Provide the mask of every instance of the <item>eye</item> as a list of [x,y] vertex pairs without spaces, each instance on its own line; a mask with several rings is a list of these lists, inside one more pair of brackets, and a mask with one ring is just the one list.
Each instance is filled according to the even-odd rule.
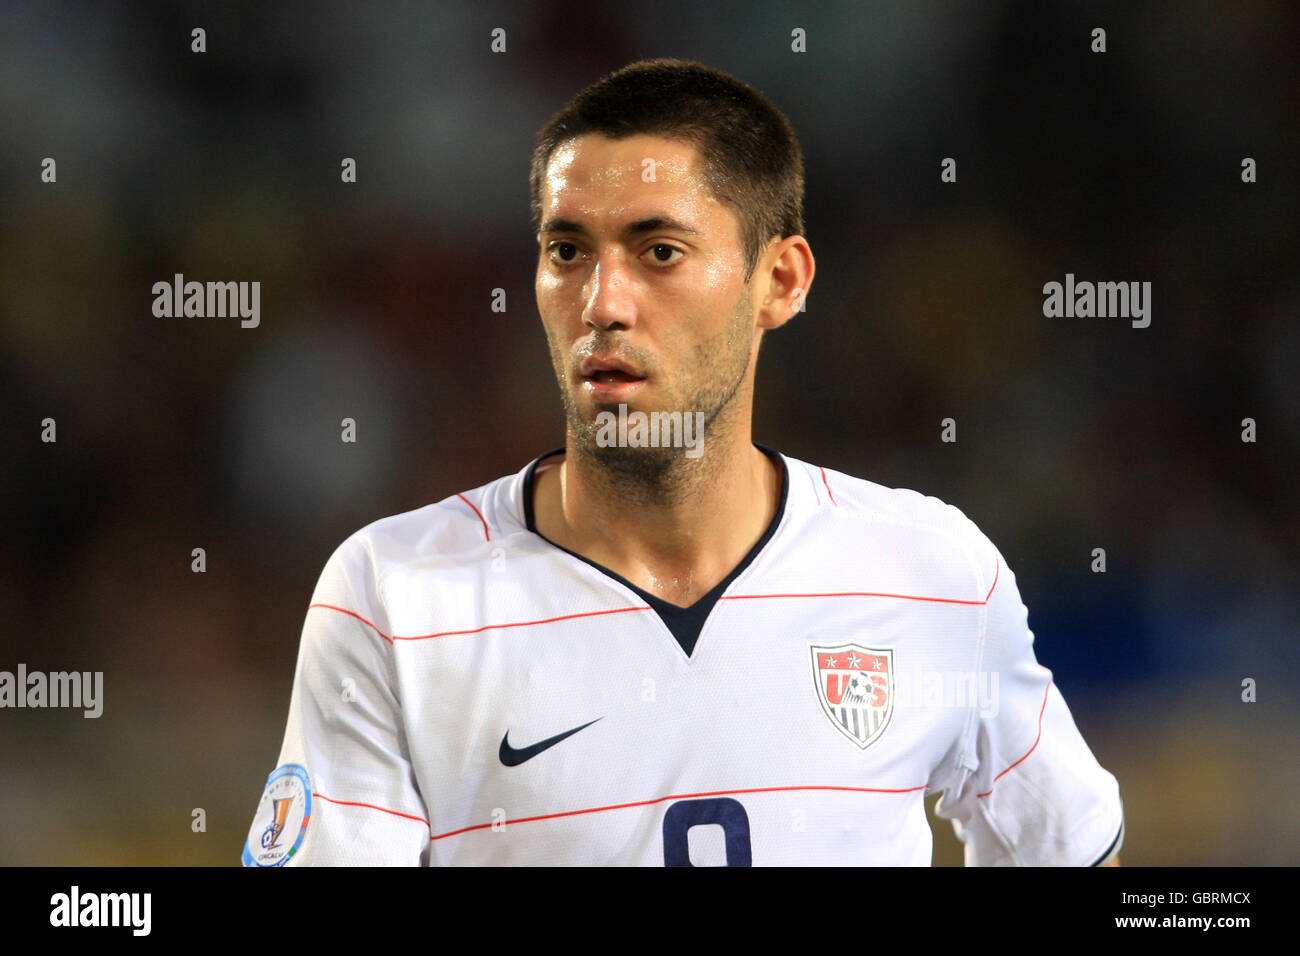
[[567,241],[558,241],[553,243],[548,247],[552,260],[565,264],[575,262],[580,251],[574,243]]
[[684,255],[683,251],[671,245],[663,243],[658,243],[649,248],[656,264],[663,265],[668,265],[675,264],[679,259],[668,258],[674,253]]

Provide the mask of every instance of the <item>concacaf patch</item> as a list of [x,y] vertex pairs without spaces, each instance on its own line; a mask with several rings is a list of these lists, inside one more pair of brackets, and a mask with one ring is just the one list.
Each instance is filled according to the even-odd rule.
[[307,831],[311,813],[311,786],[306,768],[295,764],[286,764],[276,769],[269,777],[247,838],[242,857],[243,865],[264,867],[283,866],[300,850]]
[[879,738],[888,726],[894,710],[893,650],[867,647],[855,644],[843,644],[832,646],[813,644],[811,648],[813,677],[819,704],[832,725],[861,748],[865,749]]

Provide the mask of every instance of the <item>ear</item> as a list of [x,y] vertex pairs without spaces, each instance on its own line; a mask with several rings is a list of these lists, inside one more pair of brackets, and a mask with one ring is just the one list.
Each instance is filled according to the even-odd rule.
[[774,240],[756,266],[754,279],[757,299],[756,326],[766,330],[774,329],[783,325],[802,310],[815,273],[815,263],[808,241],[803,236],[792,236],[779,240]]

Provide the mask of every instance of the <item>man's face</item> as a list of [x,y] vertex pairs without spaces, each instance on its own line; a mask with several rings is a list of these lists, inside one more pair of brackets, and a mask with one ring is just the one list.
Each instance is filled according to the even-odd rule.
[[736,215],[711,195],[702,177],[693,145],[644,134],[615,141],[594,133],[564,144],[554,152],[543,180],[536,295],[571,432],[580,447],[609,465],[639,471],[661,471],[682,449],[598,447],[595,415],[626,403],[628,411],[703,412],[706,428],[753,393],[748,376],[757,336],[750,284],[744,281],[744,258]]

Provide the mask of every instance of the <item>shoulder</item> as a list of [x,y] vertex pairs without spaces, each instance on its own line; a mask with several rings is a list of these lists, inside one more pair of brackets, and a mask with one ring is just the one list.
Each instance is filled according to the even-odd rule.
[[990,583],[996,579],[1000,558],[996,548],[979,526],[958,507],[932,495],[908,488],[893,488],[828,467],[785,456],[791,472],[791,480],[805,483],[812,488],[818,504],[812,519],[833,529],[837,535],[850,537],[861,545],[896,549],[911,555],[923,554],[929,560],[942,561],[945,557],[966,566],[975,572],[977,578]]
[[435,574],[490,560],[494,544],[511,531],[522,529],[522,519],[515,505],[519,475],[507,475],[472,489],[451,494],[441,500],[416,509],[378,519],[357,530],[336,547],[326,563],[318,587],[318,600],[322,591],[338,592],[339,599],[351,598],[357,606],[376,608],[383,605],[381,596],[385,581],[395,576]]

